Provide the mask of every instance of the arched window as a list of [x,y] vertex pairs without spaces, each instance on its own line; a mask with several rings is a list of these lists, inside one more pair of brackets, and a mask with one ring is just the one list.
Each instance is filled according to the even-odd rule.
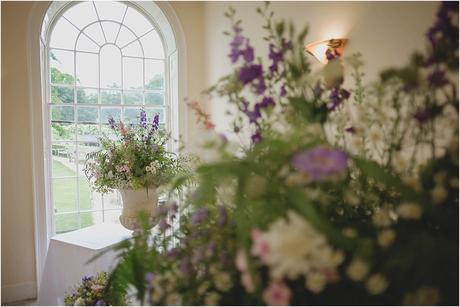
[[42,51],[42,66],[44,102],[43,122],[46,182],[48,208],[53,233],[65,232],[104,222],[118,222],[121,206],[121,199],[117,192],[101,195],[91,190],[83,171],[86,154],[98,149],[98,138],[102,133],[111,134],[107,121],[109,117],[128,122],[135,122],[142,107],[149,116],[159,112],[161,123],[177,137],[178,133],[178,114],[177,53],[173,32],[161,10],[149,10],[149,3],[113,2],[76,2],[52,5],[45,16],[41,39],[44,47]]

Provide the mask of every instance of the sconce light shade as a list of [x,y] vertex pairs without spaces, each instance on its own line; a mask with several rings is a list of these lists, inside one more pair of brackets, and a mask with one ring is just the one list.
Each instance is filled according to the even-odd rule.
[[340,38],[338,39],[331,39],[323,41],[314,42],[309,44],[305,46],[305,51],[313,56],[323,64],[327,64],[329,60],[328,55],[329,53],[329,57],[336,57],[341,56],[348,41],[348,39],[344,38]]

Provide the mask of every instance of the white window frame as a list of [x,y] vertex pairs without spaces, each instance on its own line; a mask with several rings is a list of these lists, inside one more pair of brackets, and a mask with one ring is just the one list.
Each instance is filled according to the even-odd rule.
[[[47,131],[51,130],[47,126],[49,122],[47,107],[48,103],[48,88],[50,84],[48,69],[49,52],[47,48],[51,31],[55,22],[70,6],[76,4],[71,2],[52,2],[48,5],[36,2],[31,10],[28,28],[28,69],[31,113],[30,115],[32,135],[33,169],[34,210],[35,222],[35,243],[37,288],[39,287],[50,239],[53,234],[53,207],[50,196],[50,147],[50,138]],[[169,111],[164,115],[170,117],[164,121],[169,123],[173,138],[181,138],[187,143],[187,111],[184,101],[187,91],[185,79],[186,73],[186,54],[184,34],[179,20],[172,7],[167,2],[144,2],[130,1],[129,3],[151,20],[163,41],[165,49],[165,58],[166,64],[165,79],[165,93],[170,92],[169,103]],[[172,149],[177,151],[177,147]]]

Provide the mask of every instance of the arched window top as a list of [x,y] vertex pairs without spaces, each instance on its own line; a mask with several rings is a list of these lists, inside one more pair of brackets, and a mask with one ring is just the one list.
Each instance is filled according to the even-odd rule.
[[[102,47],[108,44],[113,44],[119,48],[123,56],[135,56],[156,59],[163,59],[176,51],[176,43],[173,30],[162,10],[153,2],[126,2],[103,1],[99,2],[52,2],[45,16],[41,32],[41,39],[47,47],[87,52],[98,53]],[[156,45],[162,45],[163,49],[150,47]]]

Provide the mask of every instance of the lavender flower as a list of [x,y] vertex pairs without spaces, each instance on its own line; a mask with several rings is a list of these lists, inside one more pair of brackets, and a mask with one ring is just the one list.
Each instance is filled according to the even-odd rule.
[[283,85],[280,90],[280,96],[282,97],[286,96],[287,92],[285,86],[286,85]]
[[440,88],[448,84],[449,82],[446,77],[445,74],[445,72],[438,69],[437,69],[430,74],[429,74],[427,78],[428,84],[432,87],[436,88]]
[[279,62],[281,62],[283,58],[283,52],[282,50],[277,52],[274,50],[275,46],[272,44],[270,44],[269,47],[269,53],[268,57],[272,60],[272,64],[270,65],[269,69],[271,73],[277,72]]
[[348,157],[344,152],[337,150],[320,147],[296,153],[292,159],[292,164],[294,168],[301,172],[307,173],[312,181],[320,181],[341,173],[346,170]]
[[331,91],[329,96],[330,102],[328,106],[329,110],[333,111],[344,101],[342,100],[348,99],[350,96],[350,92],[344,89],[339,89],[338,87],[334,87]]
[[262,66],[258,64],[251,64],[251,65],[241,68],[240,72],[239,77],[241,81],[244,85],[248,84],[262,76],[263,71],[262,70]]
[[313,89],[313,94],[316,99],[320,98],[322,94],[323,90],[321,87],[319,80],[315,85],[315,87]]
[[245,51],[244,49],[241,53],[243,56],[244,60],[248,63],[250,63],[254,61],[254,50],[251,46],[247,45]]
[[145,110],[141,110],[140,115],[140,124],[143,128],[147,128],[147,118]]
[[159,115],[160,114],[156,113],[153,119],[152,126],[152,131],[155,131],[159,129]]
[[206,220],[209,214],[209,210],[205,208],[199,208],[192,214],[191,221],[192,224],[195,225],[199,224],[205,220]]
[[415,116],[413,116],[420,126],[421,125],[422,125],[431,119],[432,115],[433,114],[429,111],[431,110],[423,109],[418,109],[414,115]]
[[251,137],[251,141],[253,145],[257,144],[258,143],[261,141],[262,141],[262,137],[260,133],[261,132],[258,132],[254,133]]
[[228,216],[226,210],[224,206],[219,206],[218,211],[219,215],[217,223],[219,227],[224,227],[227,222]]
[[98,300],[95,302],[95,306],[104,306],[107,304],[102,300]]
[[110,124],[111,129],[116,130],[116,127],[117,129],[116,123],[113,117],[111,115],[108,120],[109,126]]
[[159,224],[159,228],[160,232],[164,233],[167,229],[171,227],[167,222],[168,221],[164,218],[163,220],[162,218]]

